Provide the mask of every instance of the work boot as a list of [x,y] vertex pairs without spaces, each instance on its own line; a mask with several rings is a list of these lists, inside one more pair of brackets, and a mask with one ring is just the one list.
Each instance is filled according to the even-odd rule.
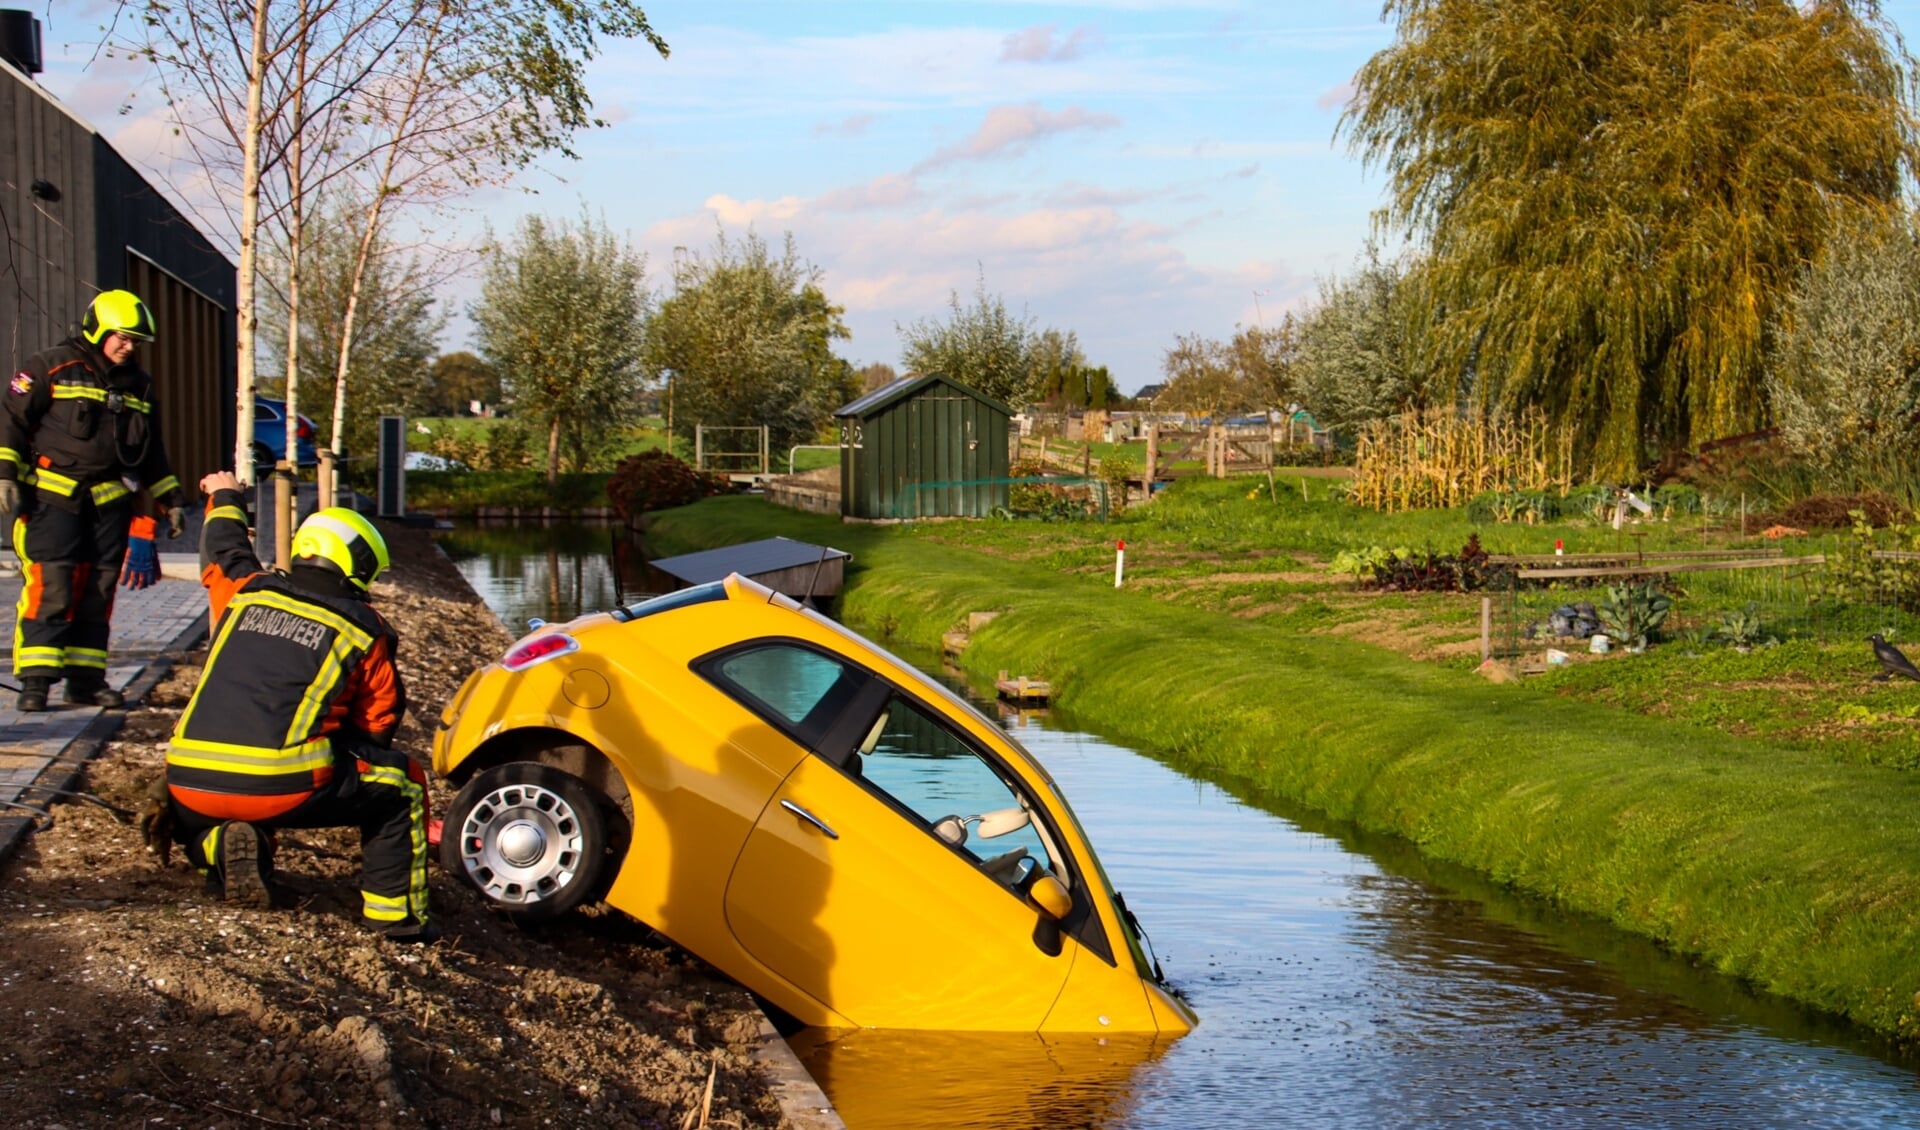
[[380,925],[375,927],[382,936],[391,941],[403,944],[433,944],[443,936],[443,930],[435,924],[410,920],[402,922]]
[[103,679],[69,678],[65,682],[64,701],[70,705],[93,706],[112,709],[124,706],[124,696],[118,691],[108,686]]
[[46,711],[48,703],[48,696],[51,680],[45,677],[26,676],[20,679],[21,686],[17,701],[17,709],[24,713]]
[[271,908],[270,848],[262,842],[264,838],[252,824],[231,820],[223,826],[220,850],[222,856],[220,872],[223,884],[223,899],[229,904],[254,909],[267,909]]

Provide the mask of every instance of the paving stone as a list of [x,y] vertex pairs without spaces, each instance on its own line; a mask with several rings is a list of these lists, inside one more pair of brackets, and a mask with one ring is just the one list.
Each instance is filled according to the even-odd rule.
[[[33,787],[66,788],[77,763],[115,731],[123,712],[62,705],[60,687],[54,687],[48,711],[29,714],[18,712],[9,662],[0,695],[0,859],[9,854],[30,825],[24,805],[43,809],[53,797]],[[186,646],[202,633],[208,605],[205,590],[193,580],[164,578],[144,590],[120,589],[116,598],[109,649],[108,684],[124,691],[167,651]],[[0,621],[10,642],[22,584],[17,568],[10,573],[0,569]],[[166,561],[178,568],[177,555],[165,554]]]

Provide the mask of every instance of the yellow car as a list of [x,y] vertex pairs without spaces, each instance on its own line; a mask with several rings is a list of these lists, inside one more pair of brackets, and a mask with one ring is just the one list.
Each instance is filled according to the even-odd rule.
[[737,575],[617,610],[538,628],[468,680],[443,715],[434,743],[434,770],[460,786],[442,824],[440,860],[499,909],[527,919],[547,919],[599,898],[670,937],[805,1024],[822,1027],[985,1031],[1185,1033],[1195,1014],[1163,984],[1073,814],[1042,766],[965,701],[852,631]]

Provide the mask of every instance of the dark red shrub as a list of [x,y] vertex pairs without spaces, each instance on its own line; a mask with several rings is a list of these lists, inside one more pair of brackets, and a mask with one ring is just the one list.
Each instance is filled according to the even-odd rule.
[[727,492],[731,485],[722,477],[702,472],[664,450],[652,450],[622,459],[607,485],[607,494],[616,511],[625,519],[647,512],[687,505],[706,497]]

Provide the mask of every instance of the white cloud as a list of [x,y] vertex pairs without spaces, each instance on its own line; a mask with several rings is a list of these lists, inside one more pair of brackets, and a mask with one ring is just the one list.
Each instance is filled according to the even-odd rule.
[[1036,141],[1049,136],[1079,131],[1109,129],[1120,125],[1120,119],[1109,114],[1091,111],[1079,106],[1069,106],[1058,112],[1048,111],[1037,103],[1002,105],[990,108],[978,129],[964,141],[938,150],[915,167],[916,173],[963,161],[980,160],[1002,155],[1019,155]]
[[1004,38],[1000,62],[1028,62],[1041,63],[1073,61],[1079,59],[1087,47],[1098,47],[1104,41],[1098,29],[1089,25],[1078,26],[1056,43],[1055,39],[1056,25],[1049,24],[1029,27]]

